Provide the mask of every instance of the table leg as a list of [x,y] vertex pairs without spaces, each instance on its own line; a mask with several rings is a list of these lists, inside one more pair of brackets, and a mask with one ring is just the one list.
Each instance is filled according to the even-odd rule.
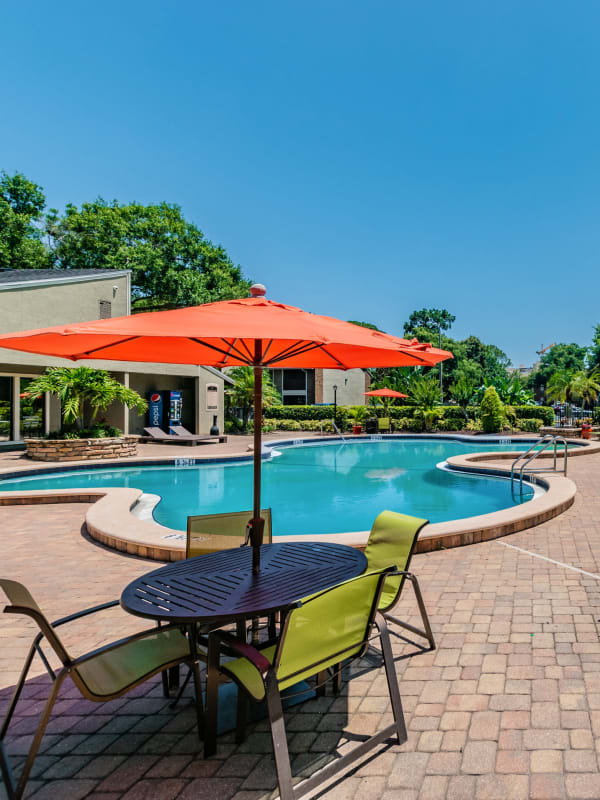
[[196,624],[192,624],[187,627],[190,646],[190,652],[192,660],[192,670],[194,681],[198,730],[200,739],[204,736],[204,714],[202,692],[202,684],[198,659],[198,651],[197,628]]

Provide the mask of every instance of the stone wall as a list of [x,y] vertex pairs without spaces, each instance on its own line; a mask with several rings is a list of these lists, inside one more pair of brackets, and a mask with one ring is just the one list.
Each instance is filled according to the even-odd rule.
[[27,456],[36,460],[56,462],[122,458],[137,455],[137,436],[125,436],[125,437],[91,439],[48,440],[44,439],[26,439]]

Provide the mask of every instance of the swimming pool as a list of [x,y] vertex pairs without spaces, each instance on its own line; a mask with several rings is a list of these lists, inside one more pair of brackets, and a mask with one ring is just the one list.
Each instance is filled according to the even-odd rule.
[[[451,456],[484,451],[511,451],[528,449],[532,441],[471,441],[399,438],[378,441],[369,440],[277,446],[279,455],[263,462],[263,506],[273,508],[273,526],[275,534],[316,534],[368,530],[377,514],[384,509],[396,510],[438,522],[488,513],[526,502],[533,497],[533,489],[526,485],[523,496],[512,494],[509,481],[442,470],[435,466]],[[133,487],[162,498],[152,513],[156,521],[170,528],[185,530],[187,515],[250,509],[252,493],[252,465],[250,461],[131,467],[81,469],[0,481],[0,490],[11,491],[76,488]]]

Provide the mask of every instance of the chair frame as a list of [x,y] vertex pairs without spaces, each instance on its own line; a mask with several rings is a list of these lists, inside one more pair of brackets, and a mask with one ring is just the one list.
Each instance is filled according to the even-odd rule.
[[[399,745],[407,741],[407,734],[388,628],[383,616],[377,609],[385,578],[395,574],[395,569],[382,570],[365,631],[365,638],[359,645],[355,644],[320,661],[304,667],[297,673],[286,676],[287,680],[330,661],[339,656],[341,660],[348,651],[360,647],[359,652],[352,656],[351,660],[362,657],[367,650],[372,639],[379,637],[394,719],[394,723],[369,737],[343,756],[322,769],[294,789],[282,705],[277,676],[282,649],[288,629],[290,614],[286,612],[272,663],[257,649],[223,631],[212,632],[209,637],[207,680],[207,701],[205,727],[205,758],[213,755],[216,750],[220,649],[229,654],[247,658],[259,672],[263,682],[281,800],[298,800],[394,734]],[[238,684],[237,725],[237,739],[240,740],[242,726],[245,726],[245,711],[247,707],[247,695],[243,687],[233,676],[227,676]],[[333,666],[334,687],[339,690],[341,661]],[[319,683],[327,671],[315,669]],[[335,585],[310,599],[320,597],[334,590]],[[303,605],[299,602],[287,607],[288,612]],[[372,634],[374,626],[378,633]]]
[[[428,640],[430,647],[432,651],[436,649],[436,645],[423,598],[417,577],[412,573],[408,571],[416,546],[420,533],[429,522],[428,519],[416,530],[404,570],[397,569],[396,574],[402,575],[396,595],[390,604],[384,608],[378,609],[386,620]],[[417,602],[423,625],[423,630],[395,617],[390,612],[397,604],[401,596],[406,579],[411,583]]]
[[[94,702],[105,702],[122,696],[158,673],[162,671],[163,693],[168,697],[168,670],[186,662],[194,674],[199,687],[201,679],[198,664],[191,656],[164,663],[151,670],[123,689],[109,695],[95,695],[76,672],[76,668],[100,655],[117,649],[134,641],[157,634],[157,628],[139,632],[98,648],[74,659],[70,657],[55,632],[55,628],[90,615],[119,605],[119,601],[115,600],[88,608],[51,622],[38,610],[26,606],[8,605],[3,609],[5,613],[20,614],[28,616],[36,622],[40,630],[33,640],[11,699],[5,719],[0,730],[0,767],[9,800],[18,800],[22,797],[60,689],[65,679],[70,676],[84,698]],[[38,654],[52,681],[52,686],[44,707],[20,777],[16,780],[10,765],[4,741],[36,652]],[[50,645],[63,665],[56,673],[40,646],[44,637]],[[197,705],[199,732],[203,731],[203,717],[201,707]],[[158,628],[162,632],[171,629],[182,629],[177,625],[165,625]]]

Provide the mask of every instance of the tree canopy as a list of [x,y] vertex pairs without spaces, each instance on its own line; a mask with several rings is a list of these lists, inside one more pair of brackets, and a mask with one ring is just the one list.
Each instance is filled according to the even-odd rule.
[[42,241],[42,230],[39,224],[42,220],[45,203],[45,197],[41,187],[29,180],[19,172],[9,176],[6,172],[0,172],[0,268],[11,269],[29,269],[46,268],[50,266],[49,253]]
[[120,205],[116,200],[111,203],[100,199],[82,205],[80,209],[71,204],[66,207],[65,215],[51,214],[47,220],[47,228],[54,244],[53,253],[57,266],[70,268],[132,269],[132,306],[134,310],[146,310],[193,305],[248,295],[250,283],[243,276],[239,266],[235,266],[223,248],[212,244],[194,224],[186,221],[179,206],[166,203],[145,206],[135,203]]
[[405,336],[417,336],[421,329],[425,329],[436,334],[440,331],[448,331],[457,318],[445,309],[423,308],[412,312],[409,318],[404,324],[404,330]]
[[78,207],[68,204],[63,215],[53,208],[44,214],[46,201],[42,188],[19,173],[10,176],[3,171],[0,175],[0,268],[128,269],[132,270],[132,306],[134,311],[179,307],[247,296],[250,283],[222,246],[213,244],[196,225],[186,220],[179,206],[167,203],[144,205],[137,203],[121,204],[116,200],[109,203],[101,198]]
[[559,343],[542,355],[538,369],[529,376],[528,385],[539,397],[542,390],[546,391],[546,387],[554,374],[562,372],[572,373],[581,371],[585,369],[587,349],[574,343],[567,344]]

